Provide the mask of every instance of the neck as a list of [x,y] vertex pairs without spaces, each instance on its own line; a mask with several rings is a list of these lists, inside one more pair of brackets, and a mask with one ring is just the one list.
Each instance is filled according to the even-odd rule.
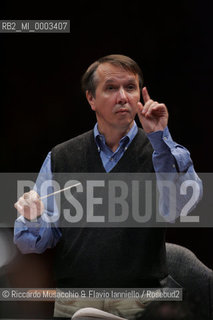
[[121,139],[127,134],[132,127],[133,126],[133,122],[132,121],[131,125],[125,128],[106,128],[102,127],[98,122],[98,129],[101,134],[104,135],[107,146],[114,152],[118,147]]

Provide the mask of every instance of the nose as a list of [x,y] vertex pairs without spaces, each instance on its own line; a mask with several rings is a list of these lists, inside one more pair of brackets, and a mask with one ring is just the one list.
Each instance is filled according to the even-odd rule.
[[126,101],[128,100],[127,97],[125,90],[122,88],[120,88],[117,95],[117,102],[118,104],[122,104],[122,105],[128,102]]

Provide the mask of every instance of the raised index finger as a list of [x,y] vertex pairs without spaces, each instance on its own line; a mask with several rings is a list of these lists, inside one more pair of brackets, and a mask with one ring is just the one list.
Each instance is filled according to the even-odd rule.
[[150,97],[148,91],[146,87],[145,86],[142,90],[142,94],[144,102],[145,104],[149,99],[150,101]]

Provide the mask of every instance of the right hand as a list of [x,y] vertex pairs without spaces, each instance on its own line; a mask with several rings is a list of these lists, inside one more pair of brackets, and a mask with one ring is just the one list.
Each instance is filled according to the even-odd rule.
[[148,133],[159,131],[163,131],[166,127],[168,123],[168,117],[169,117],[167,108],[165,104],[163,103],[158,103],[157,101],[153,101],[150,97],[148,91],[146,87],[145,86],[142,90],[142,96],[144,101],[144,105],[140,102],[138,102],[138,116],[142,126],[145,132]]
[[39,196],[37,192],[33,190],[30,190],[32,191],[23,194],[14,205],[18,212],[27,219],[30,220],[34,220],[41,216],[44,210],[44,205]]

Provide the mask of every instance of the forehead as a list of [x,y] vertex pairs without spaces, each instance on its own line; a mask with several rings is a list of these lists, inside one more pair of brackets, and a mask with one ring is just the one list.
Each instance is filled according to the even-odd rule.
[[124,80],[138,81],[138,75],[133,73],[133,72],[126,70],[123,68],[119,66],[114,65],[109,63],[104,63],[99,65],[96,71],[96,74],[98,78],[99,82],[103,82],[114,81]]

